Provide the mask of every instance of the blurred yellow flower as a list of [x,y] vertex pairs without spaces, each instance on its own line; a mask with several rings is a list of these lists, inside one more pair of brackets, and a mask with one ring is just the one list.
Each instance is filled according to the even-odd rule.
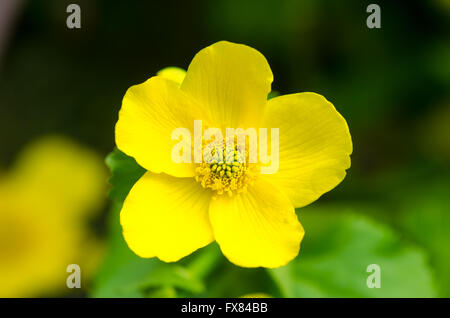
[[[273,78],[270,67],[262,54],[248,46],[222,41],[201,50],[193,59],[185,76],[180,76],[180,69],[168,68],[141,84],[131,87],[124,97],[116,128],[116,143],[119,149],[131,156],[148,171],[133,187],[125,201],[121,213],[121,223],[125,240],[131,249],[141,257],[157,257],[164,261],[175,261],[216,240],[225,256],[232,262],[243,267],[279,267],[293,259],[298,253],[304,231],[293,209],[309,204],[342,181],[350,164],[352,145],[350,134],[345,120],[325,98],[315,93],[303,93],[286,95],[267,100]],[[251,165],[241,164],[234,168],[227,164],[217,166],[186,162],[176,163],[171,156],[173,147],[179,140],[171,140],[173,130],[182,126],[193,132],[194,120],[200,120],[208,127],[229,128],[279,128],[279,171],[273,174],[260,174],[253,171]],[[236,149],[234,156],[245,156]]]
[[101,254],[102,246],[87,227],[87,218],[99,210],[104,198],[105,173],[102,161],[97,155],[86,149],[63,137],[49,136],[32,143],[21,153],[11,170],[7,173],[0,175],[0,297],[28,297],[46,295],[64,291],[68,274],[65,270],[69,264],[77,264],[81,266],[82,278],[89,276]]

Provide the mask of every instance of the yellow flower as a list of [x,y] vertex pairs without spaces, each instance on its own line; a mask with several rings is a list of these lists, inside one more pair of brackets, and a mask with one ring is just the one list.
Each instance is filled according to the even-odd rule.
[[10,171],[0,176],[0,297],[26,297],[47,295],[67,291],[66,280],[69,275],[66,271],[68,264],[77,264],[81,266],[83,287],[86,277],[94,270],[95,262],[99,261],[102,248],[99,242],[87,229],[87,216],[97,211],[104,198],[105,173],[102,160],[90,151],[63,137],[49,136],[40,139],[28,146],[20,155]]
[[[267,100],[273,78],[271,70],[264,56],[254,49],[244,45],[221,41],[201,50],[193,59],[184,77],[180,75],[179,69],[167,69],[143,83],[130,88],[124,97],[116,128],[116,143],[119,149],[131,156],[143,167],[148,170],[132,188],[122,207],[121,220],[124,238],[131,249],[140,257],[156,257],[167,262],[175,261],[216,240],[224,254],[231,262],[244,267],[278,267],[290,262],[298,253],[304,231],[296,216],[294,209],[311,203],[342,181],[350,164],[352,146],[350,134],[345,120],[325,98],[315,93],[302,93],[286,95]],[[175,128],[184,127],[193,132],[194,120],[200,120],[208,127],[228,128],[251,127],[279,128],[279,170],[274,174],[260,174],[248,164],[240,165],[238,174],[226,174],[232,167],[183,162],[175,163],[171,156],[172,149],[179,140],[172,140],[171,133]]]

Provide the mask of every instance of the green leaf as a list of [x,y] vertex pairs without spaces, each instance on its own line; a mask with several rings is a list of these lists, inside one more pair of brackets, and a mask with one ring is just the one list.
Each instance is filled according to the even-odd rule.
[[167,286],[174,287],[190,292],[194,294],[203,292],[205,288],[202,282],[195,277],[192,272],[185,268],[181,266],[174,264],[164,264],[164,266],[161,266],[154,270],[140,281],[137,286],[140,289],[145,289],[152,288],[160,286]]
[[114,270],[108,270],[109,275],[103,274],[98,277],[90,294],[91,297],[113,298],[114,297],[144,297],[145,293],[145,289],[140,289],[138,283],[146,277],[160,265],[156,259],[132,259],[125,262],[120,265],[115,267]]
[[[299,256],[293,261],[284,267],[269,271],[274,279],[279,285],[283,295],[287,297],[433,297],[435,293],[432,282],[432,276],[427,263],[427,259],[423,251],[403,240],[390,229],[383,225],[374,222],[366,217],[337,211],[323,212],[316,208],[305,208],[300,215],[300,219],[306,229],[306,233]],[[366,281],[371,273],[366,272],[369,264],[378,264],[381,269],[381,288],[368,288]]]
[[123,202],[128,194],[133,185],[134,185],[145,172],[146,170],[137,164],[134,158],[128,156],[116,148],[115,150],[108,155],[106,159],[106,165],[110,168],[111,172],[111,177],[109,181],[112,187],[111,188],[109,195],[111,199]]
[[173,298],[177,297],[177,292],[174,287],[165,286],[163,287],[152,290],[149,291],[146,295],[147,298]]
[[277,90],[272,90],[268,95],[267,99],[269,100],[280,95],[280,92],[276,91]]
[[109,216],[109,242],[107,255],[94,281],[94,287],[90,294],[93,297],[140,297],[144,296],[144,292],[132,286],[135,284],[145,277],[157,267],[158,260],[154,259],[143,259],[134,254],[128,247],[123,238],[119,220],[119,214],[122,204],[115,201],[112,206]]
[[225,261],[211,274],[206,281],[207,293],[204,297],[233,298],[242,297],[243,295],[265,293],[277,297],[281,296],[273,280],[265,269],[261,268],[241,268],[227,261]]

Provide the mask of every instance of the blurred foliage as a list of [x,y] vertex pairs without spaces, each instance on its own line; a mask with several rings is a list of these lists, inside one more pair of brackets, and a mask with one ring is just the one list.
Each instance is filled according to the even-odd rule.
[[107,166],[111,169],[111,176],[109,183],[113,186],[110,191],[109,197],[116,203],[120,203],[124,201],[129,191],[136,181],[144,174],[146,170],[138,165],[134,159],[126,155],[122,152],[117,149],[107,156],[106,161]]
[[399,228],[413,241],[423,246],[430,256],[430,260],[436,274],[436,278],[439,283],[439,291],[441,296],[450,297],[450,274],[448,270],[450,266],[450,225],[450,203],[449,199],[450,189],[450,181],[439,178],[436,180],[430,180],[425,184],[408,187],[399,199],[398,205],[402,209],[396,222]]

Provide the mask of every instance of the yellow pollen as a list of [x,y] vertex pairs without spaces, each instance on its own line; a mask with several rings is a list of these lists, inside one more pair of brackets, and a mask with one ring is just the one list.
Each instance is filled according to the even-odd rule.
[[[255,175],[253,171],[254,166],[247,163],[244,159],[249,157],[247,153],[240,150],[236,145],[229,147],[232,149],[227,149],[225,142],[223,145],[224,150],[217,152],[214,147],[210,150],[203,148],[204,152],[206,152],[204,160],[196,169],[196,174],[195,179],[205,188],[209,188],[216,193],[213,198],[217,195],[221,195],[225,193],[231,196],[239,193],[246,192],[248,185],[252,183]],[[221,154],[224,156],[219,156]]]

